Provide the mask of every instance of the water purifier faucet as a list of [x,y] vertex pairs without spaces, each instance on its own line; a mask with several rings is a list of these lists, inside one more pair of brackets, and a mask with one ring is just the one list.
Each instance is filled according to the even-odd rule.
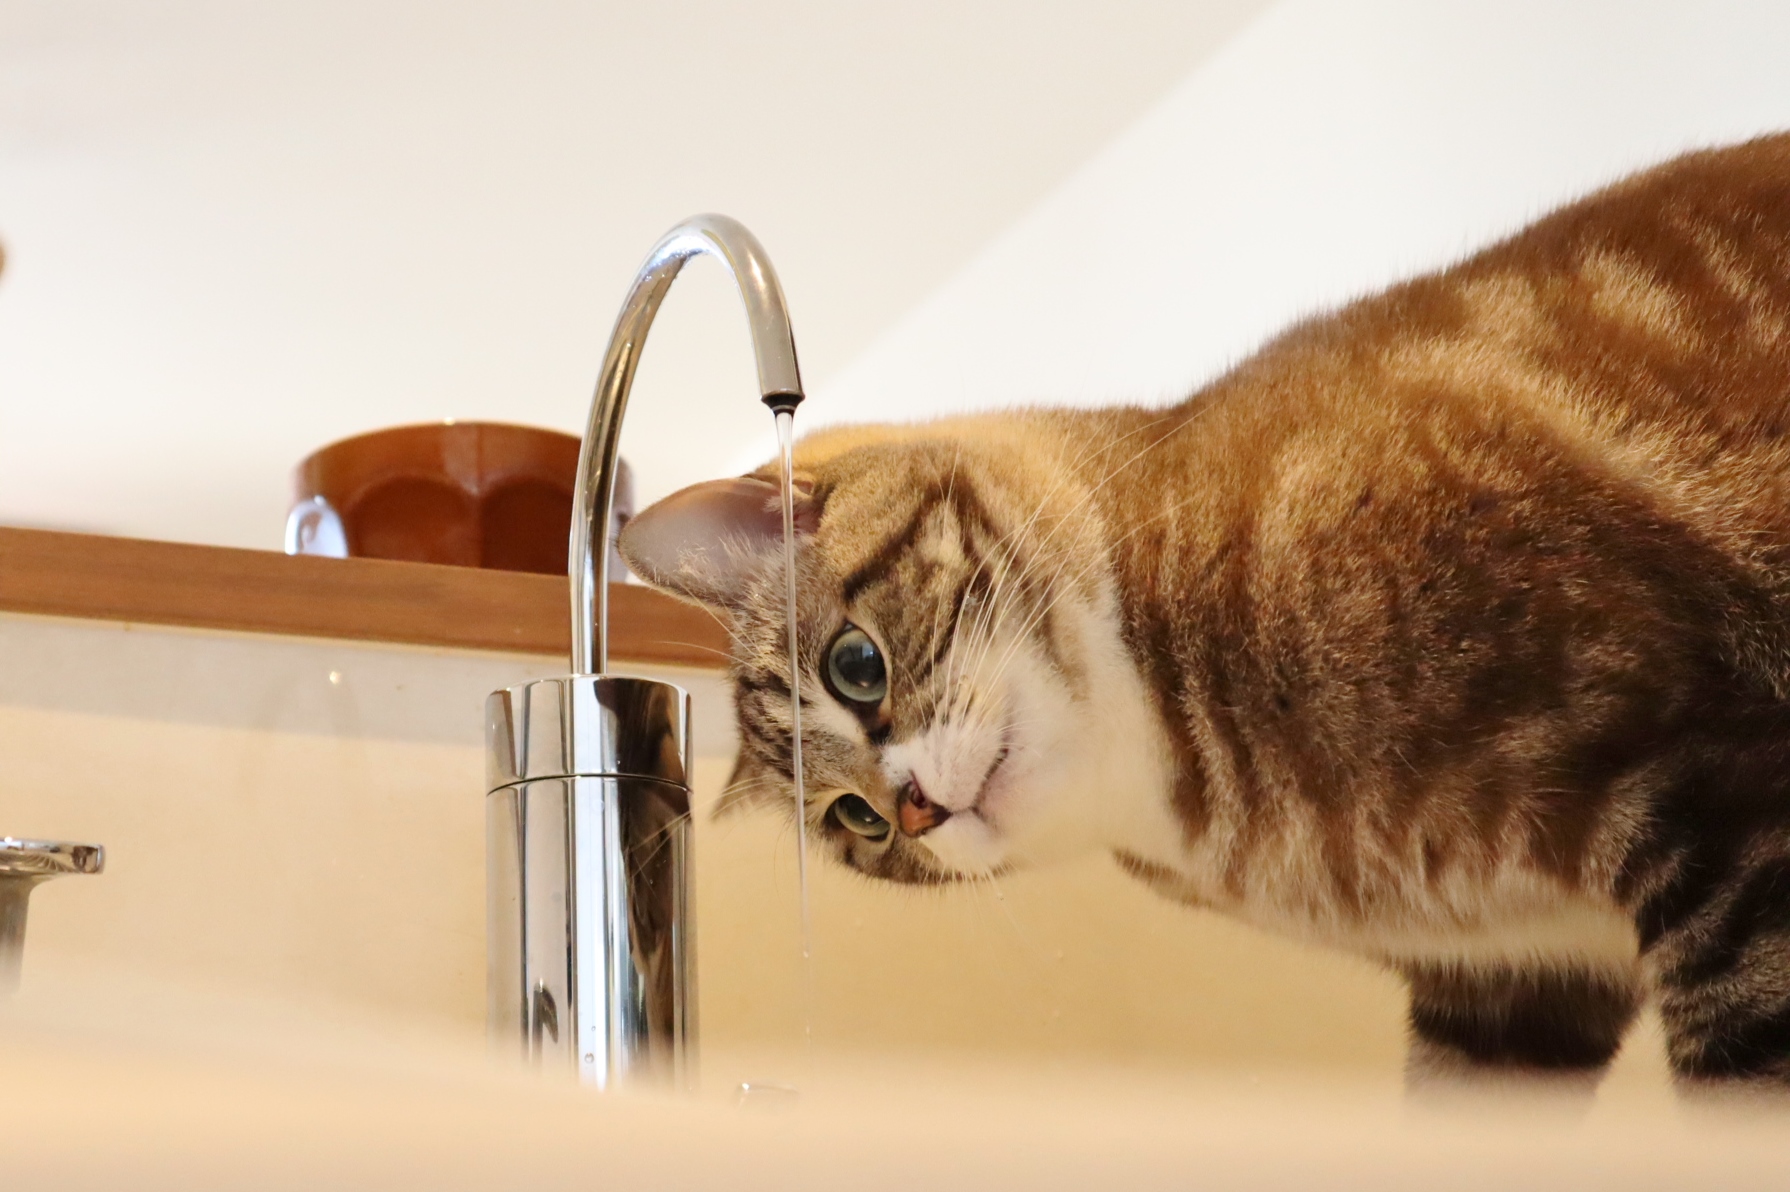
[[804,396],[781,285],[760,243],[742,224],[722,215],[701,215],[677,225],[656,244],[636,276],[609,339],[579,459],[568,558],[571,599],[571,674],[497,691],[487,701],[488,1014],[492,1036],[547,1067],[561,1068],[602,1089],[639,1080],[687,1085],[693,1078],[697,1029],[695,960],[691,910],[690,700],[673,684],[606,673],[609,542],[618,445],[627,401],[646,336],[669,288],[685,263],[700,254],[717,258],[730,270],[744,301],[752,335],[761,397],[774,410],[792,409]]

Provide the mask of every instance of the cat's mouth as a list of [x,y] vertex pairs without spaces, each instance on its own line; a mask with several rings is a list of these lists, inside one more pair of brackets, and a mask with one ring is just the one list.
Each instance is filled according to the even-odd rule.
[[924,835],[960,814],[971,814],[993,827],[991,794],[996,793],[994,783],[1010,751],[1005,734],[994,758],[986,770],[973,798],[966,804],[954,810],[927,797],[917,781],[910,778],[897,794],[898,810],[896,820],[904,834],[914,838]]
[[999,807],[1001,793],[1003,788],[997,784],[997,780],[1002,774],[1002,767],[1011,754],[1010,730],[1003,732],[999,749],[984,776],[969,809],[992,824]]

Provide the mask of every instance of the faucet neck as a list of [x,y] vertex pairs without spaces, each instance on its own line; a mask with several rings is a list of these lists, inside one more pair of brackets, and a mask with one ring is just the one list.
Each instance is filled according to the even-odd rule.
[[593,401],[578,464],[568,556],[571,593],[572,673],[601,674],[607,670],[608,560],[619,440],[626,405],[646,336],[670,286],[685,263],[694,256],[711,255],[726,265],[737,284],[748,315],[762,400],[775,412],[792,411],[804,398],[787,306],[776,273],[758,240],[742,224],[724,215],[696,215],[673,228],[655,245],[638,272],[612,332]]

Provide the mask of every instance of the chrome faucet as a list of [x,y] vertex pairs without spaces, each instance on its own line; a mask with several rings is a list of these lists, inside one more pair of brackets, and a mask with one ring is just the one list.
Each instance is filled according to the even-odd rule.
[[104,850],[101,846],[0,837],[0,997],[11,994],[19,984],[29,898],[35,886],[55,877],[71,874],[97,874],[104,870]]
[[493,1040],[602,1089],[641,1080],[687,1085],[694,1080],[697,1016],[692,926],[689,695],[676,685],[606,673],[609,545],[618,445],[626,404],[647,333],[670,286],[688,259],[712,255],[728,266],[744,300],[753,340],[761,398],[775,411],[793,409],[804,397],[782,288],[760,244],[744,226],[726,216],[701,215],[677,225],[655,245],[634,281],[610,337],[580,454],[569,548],[573,674],[497,691],[487,700],[488,1021]]

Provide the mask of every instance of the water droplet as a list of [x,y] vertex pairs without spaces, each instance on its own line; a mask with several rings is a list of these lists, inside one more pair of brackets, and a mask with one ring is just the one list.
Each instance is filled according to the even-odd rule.
[[769,1109],[776,1110],[794,1108],[800,1098],[800,1091],[793,1086],[752,1081],[740,1083],[736,1090],[734,1099],[736,1107],[757,1110]]

